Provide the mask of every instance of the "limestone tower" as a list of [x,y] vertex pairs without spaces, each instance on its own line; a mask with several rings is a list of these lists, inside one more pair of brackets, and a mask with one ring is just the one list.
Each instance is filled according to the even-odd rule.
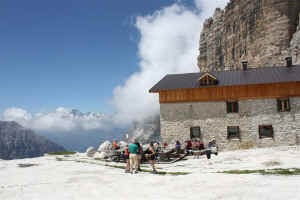
[[299,23],[300,0],[231,0],[224,10],[216,9],[214,16],[205,21],[202,32],[200,36],[200,54],[198,58],[198,66],[201,71],[210,71],[236,69],[241,68],[242,61],[248,61],[249,67],[276,66],[285,65],[285,59],[290,53],[289,49],[290,43]]

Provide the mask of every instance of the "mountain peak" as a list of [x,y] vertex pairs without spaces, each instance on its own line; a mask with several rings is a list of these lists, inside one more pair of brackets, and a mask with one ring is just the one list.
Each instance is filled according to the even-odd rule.
[[37,135],[31,130],[23,127],[17,123],[13,121],[0,121],[0,159],[7,159],[26,158],[42,156],[44,153],[51,152],[62,151],[66,151],[64,148],[45,138],[41,136]]

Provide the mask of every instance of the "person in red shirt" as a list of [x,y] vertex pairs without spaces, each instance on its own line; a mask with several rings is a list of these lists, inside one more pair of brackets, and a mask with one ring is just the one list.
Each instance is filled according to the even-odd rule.
[[130,168],[129,155],[129,151],[128,146],[127,144],[125,150],[125,154],[126,166],[125,173],[130,173]]
[[192,148],[192,144],[190,140],[189,140],[187,141],[186,142],[186,149],[189,150]]
[[192,144],[190,140],[188,140],[187,139],[186,144],[185,150],[186,148],[186,154],[189,155],[190,151],[192,148]]

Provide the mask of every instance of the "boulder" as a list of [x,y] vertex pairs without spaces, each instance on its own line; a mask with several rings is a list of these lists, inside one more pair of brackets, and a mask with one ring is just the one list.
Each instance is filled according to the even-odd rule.
[[107,152],[105,153],[110,152],[113,150],[113,146],[111,142],[107,141],[103,142],[100,146],[99,145],[98,152]]
[[107,153],[103,152],[96,152],[94,156],[94,158],[104,159],[108,158],[108,157]]
[[86,155],[89,157],[93,157],[96,152],[94,148],[95,147],[89,147],[86,151]]

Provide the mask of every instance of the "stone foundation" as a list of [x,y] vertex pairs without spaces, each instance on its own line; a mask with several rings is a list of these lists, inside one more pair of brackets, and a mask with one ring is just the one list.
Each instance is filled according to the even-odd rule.
[[[226,114],[226,102],[205,102],[183,103],[175,103],[161,104],[161,136],[162,140],[171,143],[175,143],[176,140],[183,142],[190,139],[190,127],[199,126],[201,130],[202,140],[206,145],[213,136],[216,138],[220,150],[228,150],[243,149],[255,147],[264,147],[286,145],[294,145],[299,143],[300,133],[300,98],[290,98],[291,110],[290,112],[277,112],[277,99],[260,99],[239,101],[239,113],[231,114]],[[273,125],[274,137],[261,139],[259,137],[258,129],[259,125]],[[240,139],[227,139],[227,126],[239,126],[240,130]]]

